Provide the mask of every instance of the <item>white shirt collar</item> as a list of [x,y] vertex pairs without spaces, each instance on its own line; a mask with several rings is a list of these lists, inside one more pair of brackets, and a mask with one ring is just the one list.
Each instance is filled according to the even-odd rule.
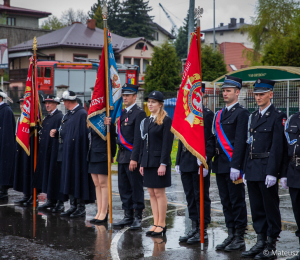
[[259,108],[259,111],[262,115],[263,116],[272,104],[271,102],[270,105],[261,111]]
[[127,107],[125,107],[126,111],[128,112],[136,103],[132,104],[131,106]]
[[79,105],[78,103],[71,111],[74,111]]
[[50,113],[50,115],[53,115],[54,113],[57,109],[57,107],[55,110]]
[[237,102],[229,106],[226,105],[227,111],[230,111],[231,108],[237,104],[239,103]]
[[4,101],[2,101],[1,103],[0,101],[0,106],[4,104]]

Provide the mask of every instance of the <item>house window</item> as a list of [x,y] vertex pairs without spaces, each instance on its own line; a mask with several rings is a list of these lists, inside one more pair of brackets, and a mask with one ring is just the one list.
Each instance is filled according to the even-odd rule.
[[131,64],[131,58],[124,58],[124,64]]
[[223,36],[223,32],[222,33],[221,31],[220,36]]
[[[74,63],[76,61],[83,61],[81,60],[80,59],[81,58],[88,58],[88,54],[73,54],[73,59]],[[78,59],[76,58],[80,58]]]
[[159,39],[159,33],[158,32],[154,32],[152,35],[152,36],[154,39],[154,40],[158,41]]
[[150,62],[146,59],[143,59],[143,73],[147,72],[146,71],[146,68],[149,63]]
[[54,62],[55,58],[55,54],[49,54],[48,57],[49,55],[49,60],[53,60]]
[[8,17],[6,19],[6,25],[13,26],[17,25],[16,24],[16,18]]
[[[138,43],[135,47],[135,49],[142,50],[143,50],[143,48],[145,44],[144,42],[142,42]],[[146,50],[148,50],[147,44],[146,46]]]
[[120,56],[115,56],[115,59],[116,63],[120,63]]
[[134,59],[134,65],[138,66],[139,68],[140,66],[140,59]]

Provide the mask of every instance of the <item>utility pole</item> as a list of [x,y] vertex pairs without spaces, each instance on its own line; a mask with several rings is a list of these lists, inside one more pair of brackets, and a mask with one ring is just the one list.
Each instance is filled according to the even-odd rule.
[[188,42],[187,55],[189,51],[189,43],[192,31],[193,33],[194,31],[194,16],[195,4],[195,0],[190,0],[189,9],[189,19],[188,24],[189,22],[188,27],[188,38],[187,40]]
[[215,52],[215,0],[213,0],[213,49]]

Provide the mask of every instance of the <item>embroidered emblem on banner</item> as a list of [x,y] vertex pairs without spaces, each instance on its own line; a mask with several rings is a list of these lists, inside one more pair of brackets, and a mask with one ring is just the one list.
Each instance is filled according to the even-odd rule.
[[202,86],[200,81],[198,81],[193,84],[194,81],[200,79],[200,75],[198,74],[194,74],[193,77],[188,77],[185,85],[183,89],[184,89],[183,105],[185,110],[186,117],[185,120],[189,122],[192,128],[194,124],[198,125],[199,123],[202,127],[204,125],[203,118],[203,99],[201,91]]

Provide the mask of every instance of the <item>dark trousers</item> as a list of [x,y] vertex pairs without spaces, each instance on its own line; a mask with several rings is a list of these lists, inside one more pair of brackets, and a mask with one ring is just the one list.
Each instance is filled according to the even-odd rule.
[[298,228],[295,234],[296,234],[296,236],[300,238],[300,189],[298,188],[289,188],[290,195],[292,203],[293,209],[294,214],[295,218]]
[[[198,172],[189,172],[183,173],[182,171],[181,176],[181,178],[188,205],[189,217],[192,221],[196,221],[200,224],[200,190],[199,185],[200,187]],[[208,225],[211,221],[211,215],[210,217],[211,209],[211,201],[209,197],[210,179],[210,174],[208,174],[204,179],[204,219],[205,225]]]
[[247,226],[247,211],[245,199],[245,189],[243,183],[238,184],[234,184],[230,178],[230,173],[226,174],[216,174],[216,179],[219,191],[219,194],[223,208],[223,212],[225,217],[226,228],[243,228]]
[[264,181],[247,181],[248,192],[250,201],[250,205],[254,230],[257,234],[262,233],[266,233],[270,237],[275,238],[279,237],[281,230],[281,217],[279,207],[278,183],[268,189]]
[[119,162],[118,167],[118,183],[119,191],[122,203],[122,209],[127,210],[133,209],[137,209],[141,210],[145,208],[144,201],[143,178],[141,174],[139,173],[139,169],[140,165],[138,163],[138,167],[133,172],[129,171],[129,165],[128,163],[124,164]]

